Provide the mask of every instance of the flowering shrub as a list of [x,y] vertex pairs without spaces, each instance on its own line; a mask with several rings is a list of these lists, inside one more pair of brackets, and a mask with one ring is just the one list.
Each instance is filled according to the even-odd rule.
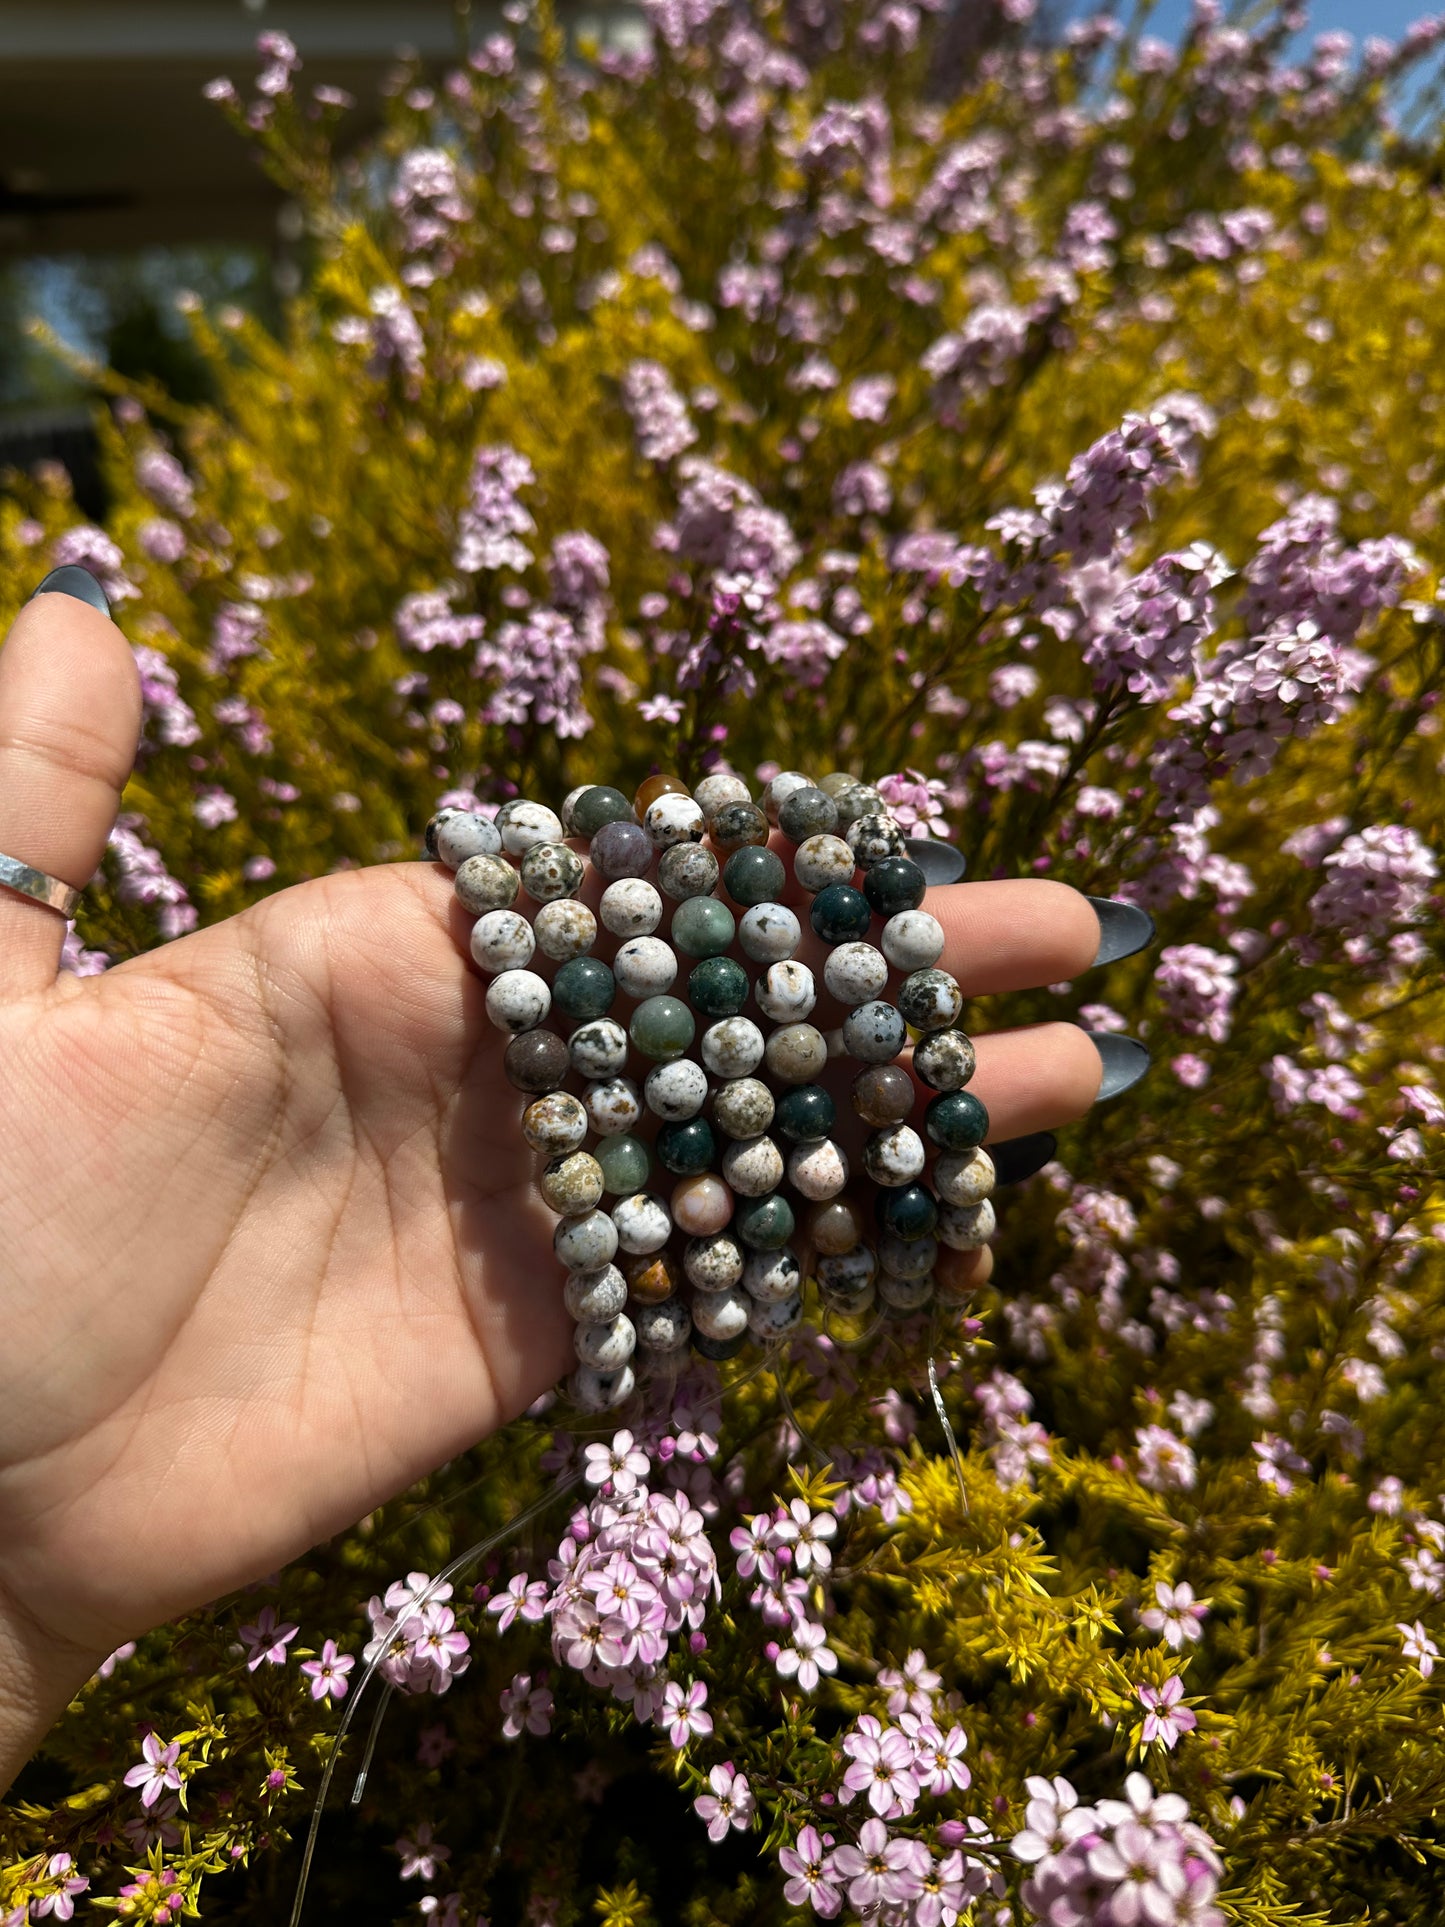
[[80,560],[105,581],[144,677],[145,744],[104,869],[66,954],[85,973],[318,872],[409,856],[432,809],[676,767],[877,771],[901,821],[962,843],[976,877],[1045,873],[1152,909],[1163,946],[1093,981],[980,1002],[969,1028],[1070,1015],[1149,1038],[1154,1074],[1126,1103],[1089,1120],[1003,1209],[994,1279],[965,1310],[803,1333],[760,1365],[692,1366],[615,1435],[579,1437],[550,1402],[296,1566],[111,1656],[0,1815],[0,1919],[285,1919],[310,1806],[331,1762],[358,1798],[325,1815],[310,1881],[316,1918],[714,1923],[806,1917],[1110,1926],[1423,1919],[1439,1889],[1445,1525],[1437,1364],[1445,1343],[1441,941],[1442,212],[1437,155],[1395,124],[1402,83],[1442,30],[1290,54],[1293,7],[1246,31],[1203,0],[1180,47],[1084,20],[1053,45],[1030,39],[1028,0],[942,12],[933,0],[645,0],[648,34],[567,57],[549,16],[517,15],[439,85],[403,71],[376,150],[340,160],[328,143],[344,103],[273,33],[254,95],[212,88],[309,213],[315,268],[278,341],[237,311],[190,316],[220,400],[198,412],[108,378],[109,526],[81,524],[59,473],[15,482],[0,511],[5,617],[44,567]]

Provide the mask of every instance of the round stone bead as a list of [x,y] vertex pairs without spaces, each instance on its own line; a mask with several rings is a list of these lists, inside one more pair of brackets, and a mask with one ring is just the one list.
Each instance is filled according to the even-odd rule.
[[584,784],[573,787],[566,795],[560,808],[559,814],[564,827],[564,834],[570,837],[578,834],[575,819],[575,809],[578,802],[591,785]]
[[928,1032],[948,1029],[956,1023],[962,1011],[963,999],[958,982],[948,973],[938,969],[927,969],[913,972],[897,991],[897,1005],[906,1022],[914,1029]]
[[765,1344],[775,1343],[795,1331],[802,1322],[803,1302],[800,1294],[775,1303],[754,1302],[749,1312],[748,1327],[751,1334]]
[[872,909],[881,916],[888,918],[915,910],[922,904],[927,890],[927,880],[921,867],[908,857],[885,857],[866,871],[863,888]]
[[801,926],[794,912],[782,904],[770,901],[755,905],[747,910],[739,923],[738,940],[745,954],[753,961],[767,963],[783,961],[794,955],[801,941]]
[[735,850],[728,858],[723,870],[723,886],[734,902],[746,908],[778,900],[786,884],[786,871],[781,858],[768,848],[747,847]]
[[991,1200],[985,1199],[971,1205],[942,1204],[939,1211],[937,1231],[940,1240],[954,1250],[970,1251],[982,1248],[996,1231],[996,1214]]
[[879,1237],[878,1248],[879,1261],[883,1273],[897,1278],[916,1279],[932,1273],[938,1254],[938,1244],[936,1238],[928,1236],[905,1240],[890,1232],[885,1232]]
[[716,772],[702,779],[695,787],[693,793],[695,799],[709,818],[728,803],[752,802],[751,790],[743,779],[731,772]]
[[867,1124],[881,1128],[905,1121],[913,1112],[915,1101],[914,1086],[906,1070],[896,1064],[871,1065],[857,1075],[852,1088],[852,1103],[855,1113]]
[[664,852],[658,866],[658,885],[667,896],[678,902],[709,896],[717,884],[721,873],[718,859],[712,851],[696,843],[687,842],[674,845]]
[[588,954],[596,941],[598,925],[593,911],[575,898],[556,899],[540,907],[532,923],[537,943],[546,956],[560,963]]
[[942,1155],[934,1168],[933,1185],[940,1199],[950,1205],[967,1206],[979,1203],[990,1197],[996,1185],[996,1170],[992,1159],[984,1149],[976,1147],[972,1150]]
[[926,1161],[925,1147],[919,1134],[907,1124],[899,1123],[878,1131],[871,1136],[864,1149],[863,1158],[864,1169],[874,1182],[885,1187],[901,1186],[910,1183],[922,1174]]
[[774,1251],[753,1253],[747,1258],[742,1275],[743,1287],[756,1302],[775,1304],[793,1297],[801,1291],[803,1279],[800,1264],[795,1253],[786,1246]]
[[609,785],[594,785],[583,790],[571,807],[571,826],[576,835],[590,839],[607,824],[634,821],[633,806],[621,791]]
[[834,1127],[836,1120],[836,1106],[830,1093],[820,1085],[804,1084],[788,1090],[777,1100],[776,1121],[779,1134],[793,1143],[827,1137]]
[[532,927],[525,917],[513,911],[492,911],[481,917],[473,926],[470,938],[471,954],[479,967],[491,974],[524,967],[530,963],[535,950],[535,940]]
[[768,1131],[775,1114],[775,1100],[767,1085],[749,1075],[724,1084],[716,1093],[713,1102],[713,1116],[718,1129],[732,1139],[756,1137]]
[[643,818],[643,826],[658,850],[665,850],[679,844],[699,841],[704,834],[705,820],[703,810],[690,795],[670,793],[657,798],[649,805]]
[[884,1063],[895,1059],[907,1043],[907,1032],[903,1017],[895,1006],[882,1000],[873,1000],[850,1011],[843,1025],[844,1043],[848,1054],[864,1063]]
[[781,807],[786,798],[798,791],[812,787],[811,777],[797,771],[783,771],[770,780],[763,793],[762,806],[770,823],[777,825]]
[[929,1102],[925,1114],[925,1128],[929,1137],[944,1151],[956,1152],[970,1149],[981,1144],[988,1133],[989,1123],[987,1110],[981,1101],[969,1091],[941,1093]]
[[626,1364],[616,1371],[604,1372],[588,1367],[579,1367],[569,1381],[569,1395],[575,1407],[584,1413],[598,1413],[615,1409],[626,1402],[635,1389],[635,1375],[630,1364]]
[[658,1062],[669,1062],[682,1056],[693,1042],[696,1027],[693,1014],[685,1003],[671,996],[650,997],[636,1007],[630,1022],[629,1033],[633,1046],[644,1056]]
[[835,800],[844,792],[857,786],[860,779],[850,772],[842,771],[833,771],[824,775],[819,781],[818,787]]
[[837,806],[833,798],[819,788],[801,788],[793,791],[782,800],[778,813],[778,826],[790,841],[799,845],[810,837],[832,834],[838,819]]
[[583,1100],[591,1127],[599,1137],[608,1138],[629,1133],[640,1120],[642,1109],[636,1084],[624,1077],[617,1076],[590,1083]]
[[649,807],[659,798],[669,795],[678,795],[690,797],[690,791],[680,778],[670,774],[658,773],[644,779],[634,796],[634,806],[638,820],[643,820]]
[[616,986],[613,971],[599,959],[589,956],[573,958],[560,966],[553,981],[551,996],[559,1012],[575,1021],[588,1021],[605,1016],[615,1000]]
[[552,1158],[541,1175],[540,1185],[545,1201],[554,1211],[567,1216],[577,1215],[591,1209],[599,1203],[604,1191],[603,1168],[596,1158],[581,1149]]
[[760,808],[750,801],[740,801],[724,805],[708,819],[708,834],[716,848],[727,856],[742,848],[766,846],[770,831],[768,820]]
[[525,1109],[522,1121],[522,1133],[531,1149],[553,1158],[564,1156],[581,1145],[587,1134],[588,1118],[584,1107],[576,1097],[561,1091],[537,1098]]
[[895,969],[910,972],[933,967],[943,953],[945,939],[941,923],[926,910],[912,910],[893,915],[884,926],[881,941],[884,956]]
[[599,1080],[615,1076],[625,1068],[628,1052],[628,1041],[625,1029],[613,1018],[600,1018],[581,1025],[572,1034],[568,1045],[571,1067],[588,1079]]
[[704,1031],[700,1043],[703,1063],[712,1074],[726,1080],[749,1077],[762,1061],[764,1054],[764,1038],[757,1025],[747,1018],[739,1016],[722,1019]]
[[728,950],[734,939],[736,924],[732,911],[716,897],[698,896],[680,903],[672,916],[671,933],[673,942],[684,955],[699,959],[720,956]]
[[618,986],[626,996],[637,999],[664,994],[670,989],[677,975],[677,958],[670,946],[656,937],[642,937],[629,940],[620,946],[613,960],[612,969]]
[[845,1188],[849,1175],[848,1161],[841,1148],[830,1137],[798,1143],[790,1152],[787,1162],[787,1178],[792,1187],[803,1197],[812,1201],[832,1199]]
[[856,818],[847,828],[846,835],[859,867],[865,871],[889,858],[906,856],[906,840],[902,827],[894,817],[886,813],[874,813]]
[[776,1144],[768,1135],[732,1141],[723,1153],[722,1168],[724,1178],[735,1196],[750,1198],[761,1197],[777,1189],[784,1176],[784,1159]]
[[701,1110],[708,1093],[708,1080],[700,1065],[690,1059],[680,1058],[669,1063],[656,1065],[647,1075],[644,1090],[647,1107],[653,1114],[666,1121],[676,1122],[693,1117]]
[[688,1001],[701,1016],[714,1019],[737,1015],[742,1011],[751,987],[747,972],[730,957],[716,956],[706,958],[693,967],[688,979]]
[[828,1294],[843,1297],[852,1297],[861,1294],[871,1287],[878,1268],[876,1253],[868,1244],[861,1243],[847,1252],[820,1256],[815,1267],[815,1273],[821,1290]]
[[618,1246],[617,1228],[608,1214],[598,1208],[581,1215],[561,1220],[554,1234],[554,1249],[559,1260],[570,1269],[591,1271],[607,1265],[615,1256]]
[[695,1325],[692,1337],[692,1348],[699,1356],[714,1362],[724,1362],[738,1355],[743,1349],[747,1340],[746,1331],[726,1341],[709,1338],[698,1331]]
[[890,1312],[900,1316],[905,1316],[925,1308],[932,1300],[935,1290],[935,1280],[931,1272],[916,1278],[904,1278],[885,1272],[880,1277],[878,1283],[878,1295]]
[[850,884],[856,869],[854,856],[846,841],[836,835],[820,834],[809,837],[799,845],[794,858],[794,874],[799,885],[810,892],[816,892],[831,886]]
[[979,1283],[979,1258],[977,1250],[957,1251],[944,1244],[940,1249],[934,1273],[935,1284],[939,1297],[951,1302],[967,1301],[977,1291]]
[[661,920],[663,906],[659,893],[651,883],[641,878],[626,878],[610,883],[603,892],[599,904],[599,913],[602,924],[611,933],[623,940],[653,934]]
[[846,833],[853,823],[866,815],[887,813],[887,806],[880,792],[871,785],[856,783],[835,798],[838,808],[840,833]]
[[522,889],[537,903],[573,898],[582,887],[586,872],[583,860],[564,842],[541,842],[530,847],[521,859],[519,870]]
[[919,1042],[914,1051],[913,1067],[920,1080],[936,1091],[952,1091],[962,1088],[973,1076],[976,1066],[976,1053],[972,1041],[959,1029],[942,1029],[931,1032]]
[[672,1228],[672,1220],[667,1207],[659,1198],[646,1193],[639,1193],[621,1200],[612,1210],[612,1219],[616,1228],[619,1247],[625,1252],[636,1254],[657,1252],[666,1243]]
[[839,945],[827,958],[824,969],[824,982],[828,991],[837,1001],[850,1007],[863,1004],[880,996],[888,983],[888,965],[882,953],[869,943],[848,942]]
[[711,1170],[716,1150],[713,1132],[707,1121],[699,1116],[685,1120],[664,1124],[658,1131],[655,1147],[658,1160],[665,1170],[677,1176],[695,1176]]
[[514,1034],[534,1029],[545,1020],[551,1008],[552,994],[544,979],[530,970],[516,969],[506,971],[495,977],[487,989],[485,1002],[488,1018],[496,1028]]
[[933,1194],[923,1185],[914,1183],[894,1188],[880,1190],[876,1195],[875,1211],[881,1232],[891,1232],[905,1240],[931,1236],[937,1226],[938,1208]]
[[569,1067],[568,1045],[556,1033],[539,1029],[513,1037],[507,1046],[504,1056],[504,1069],[509,1081],[515,1088],[528,1093],[545,1093],[558,1089],[566,1079]]
[[820,1076],[828,1062],[828,1046],[822,1032],[810,1023],[796,1023],[779,1027],[768,1036],[765,1047],[765,1060],[768,1071],[780,1081],[791,1084],[810,1083]]
[[752,1301],[736,1286],[701,1294],[693,1301],[692,1316],[697,1329],[705,1338],[724,1340],[739,1338],[746,1332]]
[[471,856],[499,854],[502,846],[500,834],[492,820],[474,811],[458,808],[449,808],[437,812],[430,820],[425,831],[425,847],[428,855],[454,871]]
[[795,1226],[794,1214],[789,1203],[781,1193],[775,1192],[766,1196],[747,1199],[738,1205],[734,1221],[734,1229],[739,1239],[751,1251],[780,1249],[792,1237]]
[[633,1322],[623,1313],[619,1313],[606,1323],[578,1325],[574,1332],[574,1348],[581,1364],[602,1371],[617,1370],[630,1359],[635,1349],[637,1337]]
[[687,1278],[700,1293],[715,1293],[736,1287],[745,1274],[745,1254],[740,1244],[723,1230],[710,1235],[694,1237],[684,1249],[683,1263]]
[[838,1197],[813,1205],[804,1218],[803,1231],[805,1242],[820,1255],[838,1255],[852,1250],[860,1243],[865,1229],[861,1211],[852,1199]]
[[722,1232],[732,1218],[733,1197],[719,1177],[709,1173],[682,1181],[674,1189],[671,1202],[674,1216],[679,1228],[694,1238],[705,1238]]
[[654,1253],[632,1254],[624,1258],[623,1269],[630,1295],[635,1305],[643,1306],[661,1303],[674,1296],[679,1284],[676,1266],[665,1248]]
[[597,1148],[595,1158],[602,1173],[605,1192],[616,1197],[623,1197],[641,1191],[646,1184],[651,1171],[651,1155],[644,1141],[630,1133],[620,1133],[603,1139]]
[[547,806],[525,799],[518,799],[503,805],[497,814],[496,825],[501,835],[503,851],[519,859],[536,844],[543,843],[562,843],[564,834],[561,818]]
[[872,914],[864,894],[846,884],[830,884],[814,897],[810,910],[810,922],[815,933],[825,944],[836,945],[865,938],[871,925]]
[[593,836],[589,848],[590,862],[606,881],[645,877],[654,859],[655,850],[651,839],[639,824],[622,821],[615,821],[605,825]]
[[607,1264],[595,1270],[569,1272],[564,1288],[564,1305],[570,1316],[580,1323],[599,1323],[607,1321],[625,1309],[628,1292],[626,1279],[615,1264]]
[[516,870],[498,855],[481,854],[465,858],[455,873],[454,889],[457,900],[468,913],[478,916],[490,911],[509,908],[515,902],[520,886]]
[[754,992],[759,1008],[776,1023],[787,1024],[800,1022],[808,1017],[815,1005],[817,997],[813,974],[806,966],[794,959],[770,965],[757,983]]
[[658,1356],[665,1356],[685,1348],[691,1335],[692,1321],[687,1308],[679,1297],[673,1296],[656,1304],[642,1308],[634,1314],[639,1346],[646,1352]]

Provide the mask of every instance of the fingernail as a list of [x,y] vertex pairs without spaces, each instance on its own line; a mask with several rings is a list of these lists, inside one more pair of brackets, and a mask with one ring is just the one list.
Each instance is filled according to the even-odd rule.
[[1151,1055],[1145,1045],[1130,1036],[1113,1032],[1085,1031],[1097,1049],[1103,1065],[1103,1077],[1095,1102],[1102,1102],[1124,1093],[1141,1079],[1152,1063]]
[[1037,1132],[986,1146],[986,1150],[995,1167],[997,1186],[1019,1183],[1033,1175],[1054,1158],[1057,1148],[1057,1138],[1052,1132]]
[[62,594],[86,603],[108,618],[111,613],[109,603],[100,585],[91,573],[79,565],[65,565],[50,572],[32,593],[31,601],[43,594]]
[[1117,899],[1089,896],[1088,901],[1095,910],[1100,924],[1100,942],[1094,965],[1108,964],[1137,953],[1153,940],[1156,933],[1153,918],[1137,905]]
[[960,880],[966,872],[966,859],[961,851],[949,843],[931,838],[909,838],[905,840],[908,856],[923,869],[927,883],[931,886],[952,884]]

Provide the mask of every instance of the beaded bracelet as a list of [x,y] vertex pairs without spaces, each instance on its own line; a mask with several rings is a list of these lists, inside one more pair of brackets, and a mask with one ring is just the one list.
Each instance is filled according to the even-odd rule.
[[[520,1125],[529,1145],[545,1158],[540,1192],[559,1218],[554,1240],[579,1363],[569,1390],[581,1410],[606,1411],[632,1394],[637,1366],[673,1368],[687,1345],[714,1361],[733,1357],[748,1339],[776,1343],[802,1322],[805,1281],[814,1280],[825,1311],[857,1318],[876,1303],[899,1315],[967,1293],[974,1253],[994,1232],[987,1110],[965,1087],[976,1068],[957,981],[939,966],[945,933],[924,905],[928,884],[955,881],[964,865],[950,845],[906,837],[878,790],[841,771],[814,782],[791,770],[773,777],[758,801],[735,773],[709,774],[691,791],[673,776],[648,777],[632,800],[607,784],[574,788],[560,811],[520,798],[488,816],[445,808],[426,827],[426,852],[452,869],[457,900],[474,917],[470,953],[489,978],[488,1019],[507,1035],[505,1073],[527,1100]],[[808,1020],[818,999],[813,972],[796,958],[803,927],[782,899],[788,870],[768,840],[776,827],[788,842],[814,934],[828,949],[823,986],[849,1014],[827,1036]],[[850,1183],[849,1160],[833,1136],[837,1107],[819,1077],[838,1055],[858,1061],[851,1107],[872,1132],[862,1154],[864,1183]],[[590,864],[603,885],[596,914],[581,900]],[[675,1181],[669,1199],[647,1188],[654,1161]],[[600,925],[618,944],[610,965],[593,955]],[[916,1079],[934,1092],[915,1129]],[[658,1121],[651,1146],[635,1132],[646,1110]],[[625,1027],[612,1012],[619,995],[633,1006]],[[555,967],[550,981],[532,966],[538,953]],[[657,936],[670,898],[670,944]],[[536,906],[530,918],[514,907],[522,894]],[[913,1075],[896,1061],[911,1042]],[[586,859],[565,840],[588,840]],[[684,967],[686,998],[672,994]],[[863,1207],[872,1191],[874,1230]]]

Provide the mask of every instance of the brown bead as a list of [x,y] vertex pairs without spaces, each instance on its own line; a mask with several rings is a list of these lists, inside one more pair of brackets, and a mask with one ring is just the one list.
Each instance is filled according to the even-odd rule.
[[957,1250],[940,1244],[934,1266],[934,1274],[938,1297],[954,1300],[966,1298],[976,1289],[981,1257],[979,1250]]
[[514,1087],[527,1093],[548,1094],[560,1089],[566,1079],[570,1066],[568,1046],[559,1035],[543,1029],[536,1029],[511,1038],[504,1055],[504,1071]]
[[820,1255],[838,1255],[851,1250],[861,1241],[865,1230],[864,1214],[855,1201],[843,1195],[816,1204],[804,1215],[804,1239]]
[[852,1102],[855,1112],[867,1123],[878,1128],[906,1120],[913,1112],[916,1094],[912,1078],[900,1065],[889,1063],[868,1066],[860,1072],[853,1085]]
[[663,1302],[677,1291],[681,1278],[679,1268],[666,1250],[654,1253],[633,1255],[624,1261],[624,1271],[632,1298],[638,1303],[651,1305]]
[[714,846],[726,856],[743,847],[766,846],[771,827],[763,810],[751,802],[733,802],[725,804],[708,818],[708,833]]
[[644,818],[647,809],[658,797],[669,794],[691,795],[688,786],[675,776],[660,774],[646,778],[637,790],[634,802],[636,814],[640,822]]

